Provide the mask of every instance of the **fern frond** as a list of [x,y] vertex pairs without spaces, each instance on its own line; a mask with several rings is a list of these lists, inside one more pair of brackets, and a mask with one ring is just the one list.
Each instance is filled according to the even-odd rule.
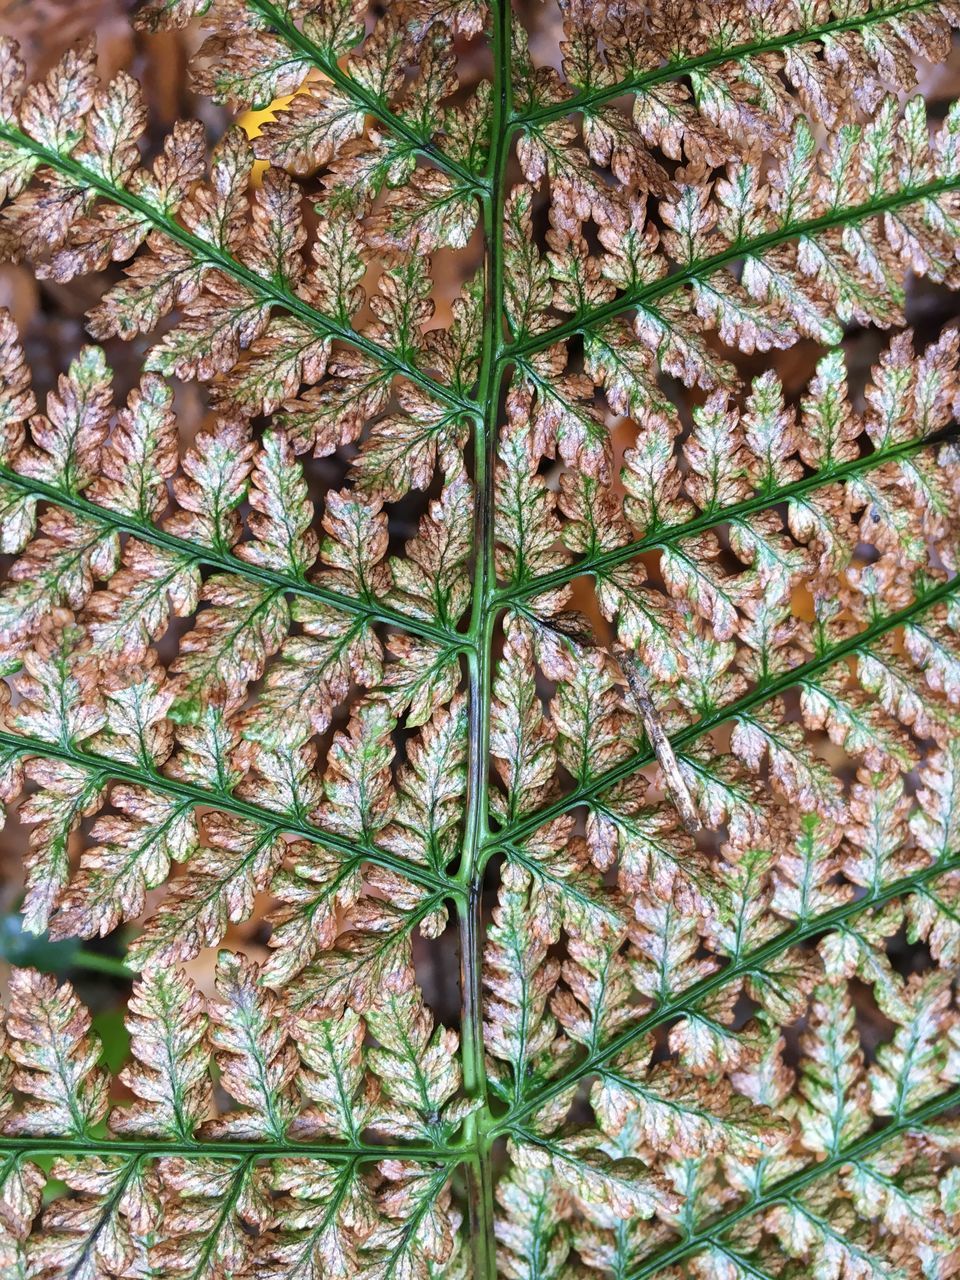
[[[210,149],[198,120],[154,136],[143,91],[125,71],[101,84],[92,44],[71,50],[32,86],[12,40],[0,42],[0,251],[62,289],[84,274],[105,278],[86,323],[94,342],[32,378],[14,320],[0,312],[0,638],[0,797],[30,831],[18,928],[56,940],[111,936],[135,974],[127,1003],[128,1061],[112,1074],[74,986],[26,966],[12,970],[0,1078],[0,1270],[15,1275],[401,1279],[946,1276],[956,1267],[960,1020],[952,981],[960,946],[960,613],[958,605],[960,343],[954,325],[920,338],[904,324],[918,279],[947,291],[960,286],[960,110],[924,101],[922,67],[947,63],[960,14],[953,0],[562,4],[555,49],[504,0],[395,0],[381,14],[351,0],[149,0],[136,18],[141,32],[200,30],[190,74],[209,121],[269,106],[258,130],[229,125]],[[450,916],[459,942],[461,1019],[456,1027],[423,973],[423,955],[450,956]],[[144,366],[119,393],[109,363],[117,339],[140,343]],[[863,385],[853,329],[887,331]],[[202,422],[176,390],[202,384]]]

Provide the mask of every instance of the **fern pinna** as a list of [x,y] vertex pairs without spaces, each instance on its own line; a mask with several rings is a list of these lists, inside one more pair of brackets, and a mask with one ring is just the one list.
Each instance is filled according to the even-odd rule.
[[[352,0],[155,0],[137,18],[145,33],[190,24],[207,31],[193,69],[197,91],[236,112],[275,103],[253,142],[236,126],[212,146],[196,120],[147,145],[142,91],[128,73],[100,83],[92,46],[74,49],[29,87],[13,42],[0,62],[1,247],[55,285],[105,273],[87,328],[97,343],[139,339],[146,357],[139,385],[117,387],[100,345],[78,351],[40,407],[12,319],[0,324],[0,538],[10,566],[0,595],[2,794],[31,833],[21,915],[25,931],[81,940],[127,928],[129,1061],[112,1080],[72,985],[26,966],[9,976],[0,1135],[0,1253],[4,1277],[569,1280],[948,1277],[960,1266],[960,1019],[953,987],[960,950],[960,494],[958,330],[918,337],[904,324],[907,275],[960,284],[960,106],[930,120],[916,77],[949,58],[957,0],[561,0],[562,37],[535,58],[508,0],[395,0],[379,18]],[[413,959],[449,935],[459,929],[462,1017],[455,1031],[425,1005]],[[197,982],[195,961],[266,910],[270,946],[220,951],[214,991]],[[846,330],[885,330],[866,386],[848,384]],[[816,372],[800,397],[785,388],[768,354],[804,342]],[[442,325],[436,321],[435,256],[472,263]],[[209,410],[195,438],[179,439],[175,390],[199,381]],[[492,68],[459,84],[464,59]]]

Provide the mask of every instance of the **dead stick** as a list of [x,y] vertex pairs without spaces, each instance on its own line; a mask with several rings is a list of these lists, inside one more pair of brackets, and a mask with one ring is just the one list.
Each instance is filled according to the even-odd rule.
[[626,678],[630,693],[638,711],[648,739],[665,778],[666,789],[678,812],[685,828],[689,833],[694,834],[703,827],[694,801],[684,779],[672,746],[653,703],[639,665],[631,653],[621,646],[616,646],[615,653]]

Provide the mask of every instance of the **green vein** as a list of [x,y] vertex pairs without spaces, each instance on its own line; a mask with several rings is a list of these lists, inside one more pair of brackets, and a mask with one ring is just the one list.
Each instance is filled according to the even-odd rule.
[[777,489],[759,493],[738,503],[705,511],[686,523],[661,526],[622,546],[582,558],[567,566],[500,590],[496,598],[501,605],[532,597],[585,575],[599,574],[644,553],[668,546],[711,529],[721,524],[744,518],[837,482],[857,477],[888,462],[909,458],[924,450],[956,437],[957,429],[955,425],[951,430],[937,435],[902,442],[832,468],[820,470]]
[[454,880],[392,855],[359,839],[340,836],[282,813],[243,800],[229,793],[170,778],[158,771],[148,772],[94,753],[1,729],[0,744],[20,753],[63,760],[101,776],[102,781],[120,780],[246,817],[272,833],[296,834],[339,851],[355,862],[365,861],[397,872],[411,881],[452,896],[460,896],[463,890]]
[[354,101],[363,106],[367,112],[439,168],[459,178],[473,190],[486,190],[486,184],[484,179],[444,153],[431,139],[413,128],[400,116],[389,109],[380,98],[350,77],[313,42],[268,0],[246,0],[248,7],[262,14],[286,42],[298,50]]
[[[88,1277],[102,1260],[97,1244],[99,1237],[108,1227],[112,1218],[119,1208],[128,1184],[133,1176],[138,1172],[142,1157],[136,1157],[126,1166],[108,1196],[96,1202],[95,1209],[97,1216],[93,1223],[88,1216],[82,1223],[82,1247],[73,1257],[69,1270],[65,1267],[59,1272],[63,1280],[72,1280],[75,1276]],[[65,1248],[63,1262],[70,1256]]]
[[587,113],[597,106],[621,96],[638,93],[669,80],[698,71],[706,70],[733,61],[745,60],[767,53],[850,31],[856,31],[916,12],[936,9],[937,5],[928,0],[911,0],[884,10],[875,10],[852,18],[833,20],[798,31],[711,50],[704,54],[684,59],[677,59],[658,67],[595,89],[584,90],[560,102],[514,117],[513,126],[521,127],[563,117],[576,112]]
[[412,1143],[408,1146],[400,1145],[314,1143],[292,1139],[285,1142],[243,1141],[208,1141],[200,1137],[188,1142],[159,1139],[139,1141],[108,1137],[79,1140],[62,1137],[17,1137],[0,1134],[0,1152],[30,1157],[49,1154],[76,1155],[98,1154],[161,1158],[175,1155],[189,1157],[263,1157],[268,1158],[303,1156],[325,1159],[362,1159],[407,1158],[423,1160],[452,1161],[462,1159],[462,1153],[458,1147],[428,1147]]
[[434,398],[462,410],[473,411],[471,403],[390,351],[346,326],[326,316],[276,281],[258,275],[225,251],[193,234],[135,194],[113,185],[69,156],[64,156],[43,146],[10,125],[1,124],[0,138],[15,147],[35,155],[45,164],[72,179],[77,186],[96,191],[109,200],[145,218],[157,229],[186,248],[200,261],[204,261],[228,274],[274,305],[280,306],[319,334],[339,340],[363,352],[380,365],[418,385]]
[[509,156],[509,134],[505,126],[510,114],[512,89],[510,75],[511,15],[510,0],[492,0],[494,58],[492,143],[486,171],[487,190],[482,199],[485,267],[482,355],[477,390],[479,412],[474,426],[475,554],[469,634],[473,648],[468,655],[469,685],[469,750],[467,798],[461,859],[456,878],[466,893],[458,902],[461,990],[461,1038],[464,1088],[469,1095],[480,1099],[480,1108],[466,1119],[463,1138],[473,1148],[466,1170],[471,1252],[475,1280],[497,1280],[493,1175],[485,1133],[490,1120],[485,1061],[482,997],[482,850],[489,833],[487,773],[489,767],[490,695],[493,628],[497,617],[495,557],[495,472],[498,417],[502,369],[498,358],[503,344],[504,255],[503,232],[506,164]]
[[[219,1197],[220,1209],[212,1223],[205,1222],[206,1231],[200,1236],[199,1261],[190,1274],[188,1280],[198,1280],[202,1276],[208,1276],[216,1265],[216,1254],[221,1234],[230,1218],[245,1187],[246,1177],[253,1165],[254,1156],[248,1156],[239,1161],[228,1193]],[[209,1266],[212,1260],[215,1265]]]
[[840,1150],[835,1156],[807,1167],[752,1196],[736,1208],[714,1220],[711,1224],[655,1255],[627,1276],[625,1280],[644,1280],[662,1269],[675,1264],[729,1230],[744,1218],[792,1198],[812,1183],[836,1173],[845,1165],[861,1161],[881,1148],[893,1138],[916,1129],[950,1109],[960,1105],[960,1088],[955,1088],[914,1110],[902,1118]]
[[[682,751],[722,724],[774,698],[797,684],[810,679],[832,665],[864,648],[887,633],[954,594],[960,587],[960,575],[940,584],[909,605],[877,620],[870,626],[832,647],[823,654],[793,668],[774,679],[758,685],[741,698],[718,708],[710,714],[672,735],[670,739],[675,751]],[[522,839],[548,821],[590,800],[600,792],[654,761],[655,754],[646,749],[632,755],[556,802],[532,813],[510,827],[493,835],[487,845],[487,853]]]
[[834,929],[841,929],[862,914],[916,891],[960,868],[960,851],[905,877],[887,884],[817,916],[800,922],[717,972],[707,976],[653,1010],[632,1027],[621,1033],[600,1050],[594,1052],[562,1077],[537,1091],[521,1104],[499,1120],[492,1130],[493,1137],[515,1129],[523,1119],[577,1082],[597,1072],[611,1059],[643,1036],[692,1010],[721,989],[754,973],[761,973],[782,954],[795,946]]
[[210,548],[172,535],[156,526],[100,506],[78,495],[67,493],[46,483],[20,475],[8,466],[0,465],[0,479],[25,493],[46,499],[56,505],[73,511],[119,532],[130,534],[152,545],[165,548],[187,557],[191,561],[235,575],[259,581],[288,593],[321,602],[346,613],[393,625],[446,646],[464,647],[469,643],[468,637],[439,625],[430,625],[376,600],[366,602],[345,596],[301,579],[252,564],[233,555],[221,554]]
[[960,189],[960,176],[939,179],[854,206],[848,206],[803,222],[793,223],[750,240],[734,244],[720,252],[683,267],[641,288],[624,293],[612,301],[525,340],[507,345],[501,358],[504,363],[509,363],[580,333],[633,308],[644,306],[681,287],[707,277],[724,266],[793,240],[890,212],[909,204]]

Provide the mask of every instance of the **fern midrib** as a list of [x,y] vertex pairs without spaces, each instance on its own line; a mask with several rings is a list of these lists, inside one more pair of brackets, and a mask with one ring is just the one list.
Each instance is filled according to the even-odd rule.
[[759,492],[741,502],[706,510],[685,523],[659,526],[635,540],[615,548],[584,557],[560,569],[499,590],[495,598],[500,605],[507,606],[516,601],[530,598],[589,574],[600,574],[640,555],[687,539],[729,522],[748,517],[837,482],[854,479],[888,462],[899,461],[956,438],[960,430],[956,424],[943,432],[898,443],[832,468],[824,468],[776,489]]
[[[397,1263],[402,1260],[407,1243],[417,1230],[426,1214],[433,1211],[435,1201],[440,1194],[450,1175],[448,1170],[442,1167],[433,1178],[427,1191],[420,1196],[415,1209],[396,1232],[397,1245],[385,1261],[379,1263],[376,1273],[378,1280],[388,1280],[395,1274]],[[405,1277],[410,1274],[406,1267],[403,1272]]]
[[355,1161],[346,1161],[339,1173],[335,1190],[329,1201],[324,1207],[323,1215],[319,1222],[314,1219],[305,1235],[301,1234],[298,1242],[302,1247],[299,1258],[290,1261],[295,1275],[298,1268],[310,1267],[316,1245],[321,1241],[331,1225],[335,1223],[355,1175],[356,1165]]
[[[824,653],[788,670],[774,679],[758,685],[741,698],[718,708],[670,737],[671,744],[677,753],[692,745],[712,730],[772,699],[805,680],[809,680],[827,668],[862,649],[960,590],[960,575],[940,584],[904,608],[879,619],[868,627],[833,646]],[[511,826],[491,836],[485,850],[486,857],[509,844],[521,840],[547,822],[589,801],[597,794],[655,761],[655,754],[649,749],[634,754],[552,804],[534,812]]]
[[516,128],[564,117],[574,112],[587,113],[593,108],[618,97],[638,93],[669,80],[734,61],[743,60],[849,31],[857,31],[907,14],[937,8],[930,0],[910,0],[885,10],[876,10],[852,18],[835,20],[809,27],[803,30],[729,46],[685,59],[679,59],[600,88],[584,90],[558,103],[515,117],[512,123]]
[[490,1122],[482,1012],[482,850],[489,833],[488,794],[492,643],[497,614],[495,603],[495,468],[500,392],[503,370],[499,357],[503,341],[504,258],[503,225],[506,167],[510,150],[510,134],[506,126],[511,110],[511,0],[491,0],[494,51],[492,144],[485,175],[486,189],[482,202],[485,263],[484,329],[474,425],[475,515],[475,557],[470,618],[468,780],[462,855],[456,878],[467,894],[457,902],[461,959],[461,1050],[464,1088],[468,1095],[480,1099],[481,1107],[465,1119],[463,1135],[470,1152],[466,1167],[470,1248],[474,1280],[497,1280],[493,1175],[486,1132]]
[[612,903],[591,897],[588,893],[578,889],[575,878],[565,879],[551,872],[548,863],[541,863],[527,856],[521,847],[508,846],[504,851],[509,860],[523,867],[531,876],[556,886],[559,893],[607,916],[611,924],[622,925],[621,914]]
[[78,187],[94,190],[107,199],[145,218],[152,226],[189,250],[195,258],[228,274],[271,303],[279,306],[322,335],[337,339],[363,352],[379,365],[409,379],[434,398],[459,409],[471,412],[475,406],[384,347],[325,315],[275,281],[256,274],[223,249],[195,235],[147,202],[124,188],[113,185],[74,159],[45,147],[17,129],[0,123],[0,139],[34,155],[43,163],[73,179]]
[[550,329],[504,347],[501,360],[508,364],[615,318],[625,311],[644,306],[675,290],[709,276],[720,268],[788,242],[880,215],[913,203],[960,189],[960,175],[949,178],[936,179],[916,187],[902,189],[883,197],[838,209],[811,219],[789,224],[748,241],[738,242],[719,252],[678,269],[641,288],[626,292],[611,301]]
[[209,1275],[208,1263],[212,1253],[217,1245],[224,1226],[232,1214],[243,1190],[247,1175],[254,1165],[253,1157],[247,1156],[240,1161],[228,1193],[219,1195],[220,1207],[212,1224],[204,1224],[208,1228],[201,1236],[201,1246],[199,1250],[199,1261],[186,1280],[200,1280],[200,1276]]
[[838,1172],[846,1164],[859,1162],[880,1149],[893,1138],[922,1126],[952,1108],[960,1106],[960,1086],[939,1096],[879,1130],[842,1149],[834,1156],[804,1168],[750,1197],[738,1207],[719,1217],[712,1223],[672,1246],[659,1252],[628,1274],[627,1280],[643,1280],[680,1261],[729,1230],[745,1218],[794,1197],[812,1183]]
[[[719,1242],[711,1241],[712,1246],[740,1270],[744,1276],[751,1277],[755,1280],[775,1280],[769,1272],[760,1270],[757,1265],[731,1247]],[[628,1280],[629,1272],[622,1272],[622,1280]]]
[[695,1009],[712,995],[755,972],[761,972],[791,948],[845,925],[862,915],[924,888],[960,868],[959,851],[910,874],[795,925],[712,974],[708,975],[649,1013],[558,1079],[534,1093],[519,1106],[496,1122],[491,1137],[498,1137],[518,1128],[525,1118],[576,1083],[602,1069],[605,1064],[645,1035]]

